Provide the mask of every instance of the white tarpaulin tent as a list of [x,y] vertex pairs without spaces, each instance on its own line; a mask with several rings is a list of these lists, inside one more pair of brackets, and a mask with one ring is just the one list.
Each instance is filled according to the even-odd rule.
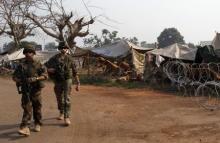
[[173,44],[164,48],[156,49],[148,52],[148,53],[156,55],[158,55],[171,58],[174,59],[188,60],[193,61],[195,60],[196,52],[197,52],[197,48],[190,48],[186,45],[183,45],[176,43],[174,44]]
[[8,61],[9,57],[8,58],[8,54],[6,54],[0,57],[0,61],[4,60],[2,61]]
[[[60,52],[58,51],[36,51],[36,55],[33,57],[37,60],[38,60],[43,63],[56,54]],[[21,48],[23,49],[19,49],[19,50],[14,52],[10,54],[8,54],[4,56],[0,57],[0,60],[4,59],[4,61],[13,61],[21,59],[25,57],[23,54],[23,50],[25,49]],[[87,50],[81,49],[82,48],[77,48],[72,52],[74,52],[73,56],[79,56],[85,54],[86,54]]]
[[215,50],[218,50],[216,49],[220,50],[220,33],[216,33],[216,35],[212,41],[212,43],[211,43]]
[[220,56],[220,33],[216,33],[216,35],[212,41],[212,45],[214,48],[215,52],[219,58]]
[[8,61],[12,61],[24,58],[25,56],[24,57],[23,52],[24,48],[20,49],[19,50],[12,53],[8,55]]

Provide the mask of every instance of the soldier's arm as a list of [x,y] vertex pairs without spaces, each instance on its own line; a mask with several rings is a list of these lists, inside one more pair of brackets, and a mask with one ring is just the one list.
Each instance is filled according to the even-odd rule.
[[43,65],[47,68],[47,72],[50,74],[51,72],[51,74],[55,73],[54,62],[55,64],[55,56],[51,58]]
[[36,77],[36,80],[39,81],[45,80],[49,78],[48,77],[47,71],[45,66],[41,64],[40,67],[38,75],[40,76]]

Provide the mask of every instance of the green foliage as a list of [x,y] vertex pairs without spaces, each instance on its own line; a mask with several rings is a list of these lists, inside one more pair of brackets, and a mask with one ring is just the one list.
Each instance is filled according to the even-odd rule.
[[185,44],[184,38],[176,28],[167,28],[163,30],[158,38],[157,38],[159,46],[158,44],[158,46],[161,48],[171,45],[175,43]]
[[137,81],[124,81],[112,80],[112,78],[110,77],[96,76],[80,75],[80,80],[81,84],[88,85],[86,84],[99,86],[116,87],[121,87],[129,89],[138,88],[147,88],[148,84],[143,82]]
[[118,33],[118,31],[114,31],[110,32],[109,30],[105,29],[103,29],[102,32],[101,37],[98,37],[98,35],[92,35],[91,37],[87,38],[85,38],[83,42],[84,42],[84,45],[94,47],[99,47],[105,45],[110,44],[120,39],[117,35]]
[[136,45],[139,45],[139,42],[137,37],[125,38],[127,37],[122,37],[122,39],[130,42]]

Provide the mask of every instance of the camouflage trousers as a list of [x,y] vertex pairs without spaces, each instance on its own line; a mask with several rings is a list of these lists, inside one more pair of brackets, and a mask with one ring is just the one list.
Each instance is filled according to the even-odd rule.
[[55,83],[54,90],[56,97],[57,101],[58,109],[62,115],[63,114],[64,114],[64,118],[68,118],[70,115],[71,104],[70,99],[71,92],[72,86],[72,79],[67,79],[67,80],[59,82],[60,83],[56,82]]
[[41,91],[34,91],[33,93],[32,91],[30,95],[28,99],[26,95],[22,95],[21,102],[22,104],[21,105],[23,109],[23,114],[22,121],[20,125],[21,128],[24,127],[28,126],[30,123],[32,116],[32,112],[33,114],[34,122],[35,124],[39,124],[41,125],[42,114],[41,112],[42,104]]

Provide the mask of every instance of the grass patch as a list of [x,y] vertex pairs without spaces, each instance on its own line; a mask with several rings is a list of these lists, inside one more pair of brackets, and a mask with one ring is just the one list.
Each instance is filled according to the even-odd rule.
[[88,84],[91,85],[101,86],[114,87],[120,87],[129,89],[140,88],[154,88],[152,87],[147,83],[142,81],[121,81],[114,79],[113,79],[110,77],[98,76],[94,76],[80,75],[80,80],[81,84],[88,85]]

